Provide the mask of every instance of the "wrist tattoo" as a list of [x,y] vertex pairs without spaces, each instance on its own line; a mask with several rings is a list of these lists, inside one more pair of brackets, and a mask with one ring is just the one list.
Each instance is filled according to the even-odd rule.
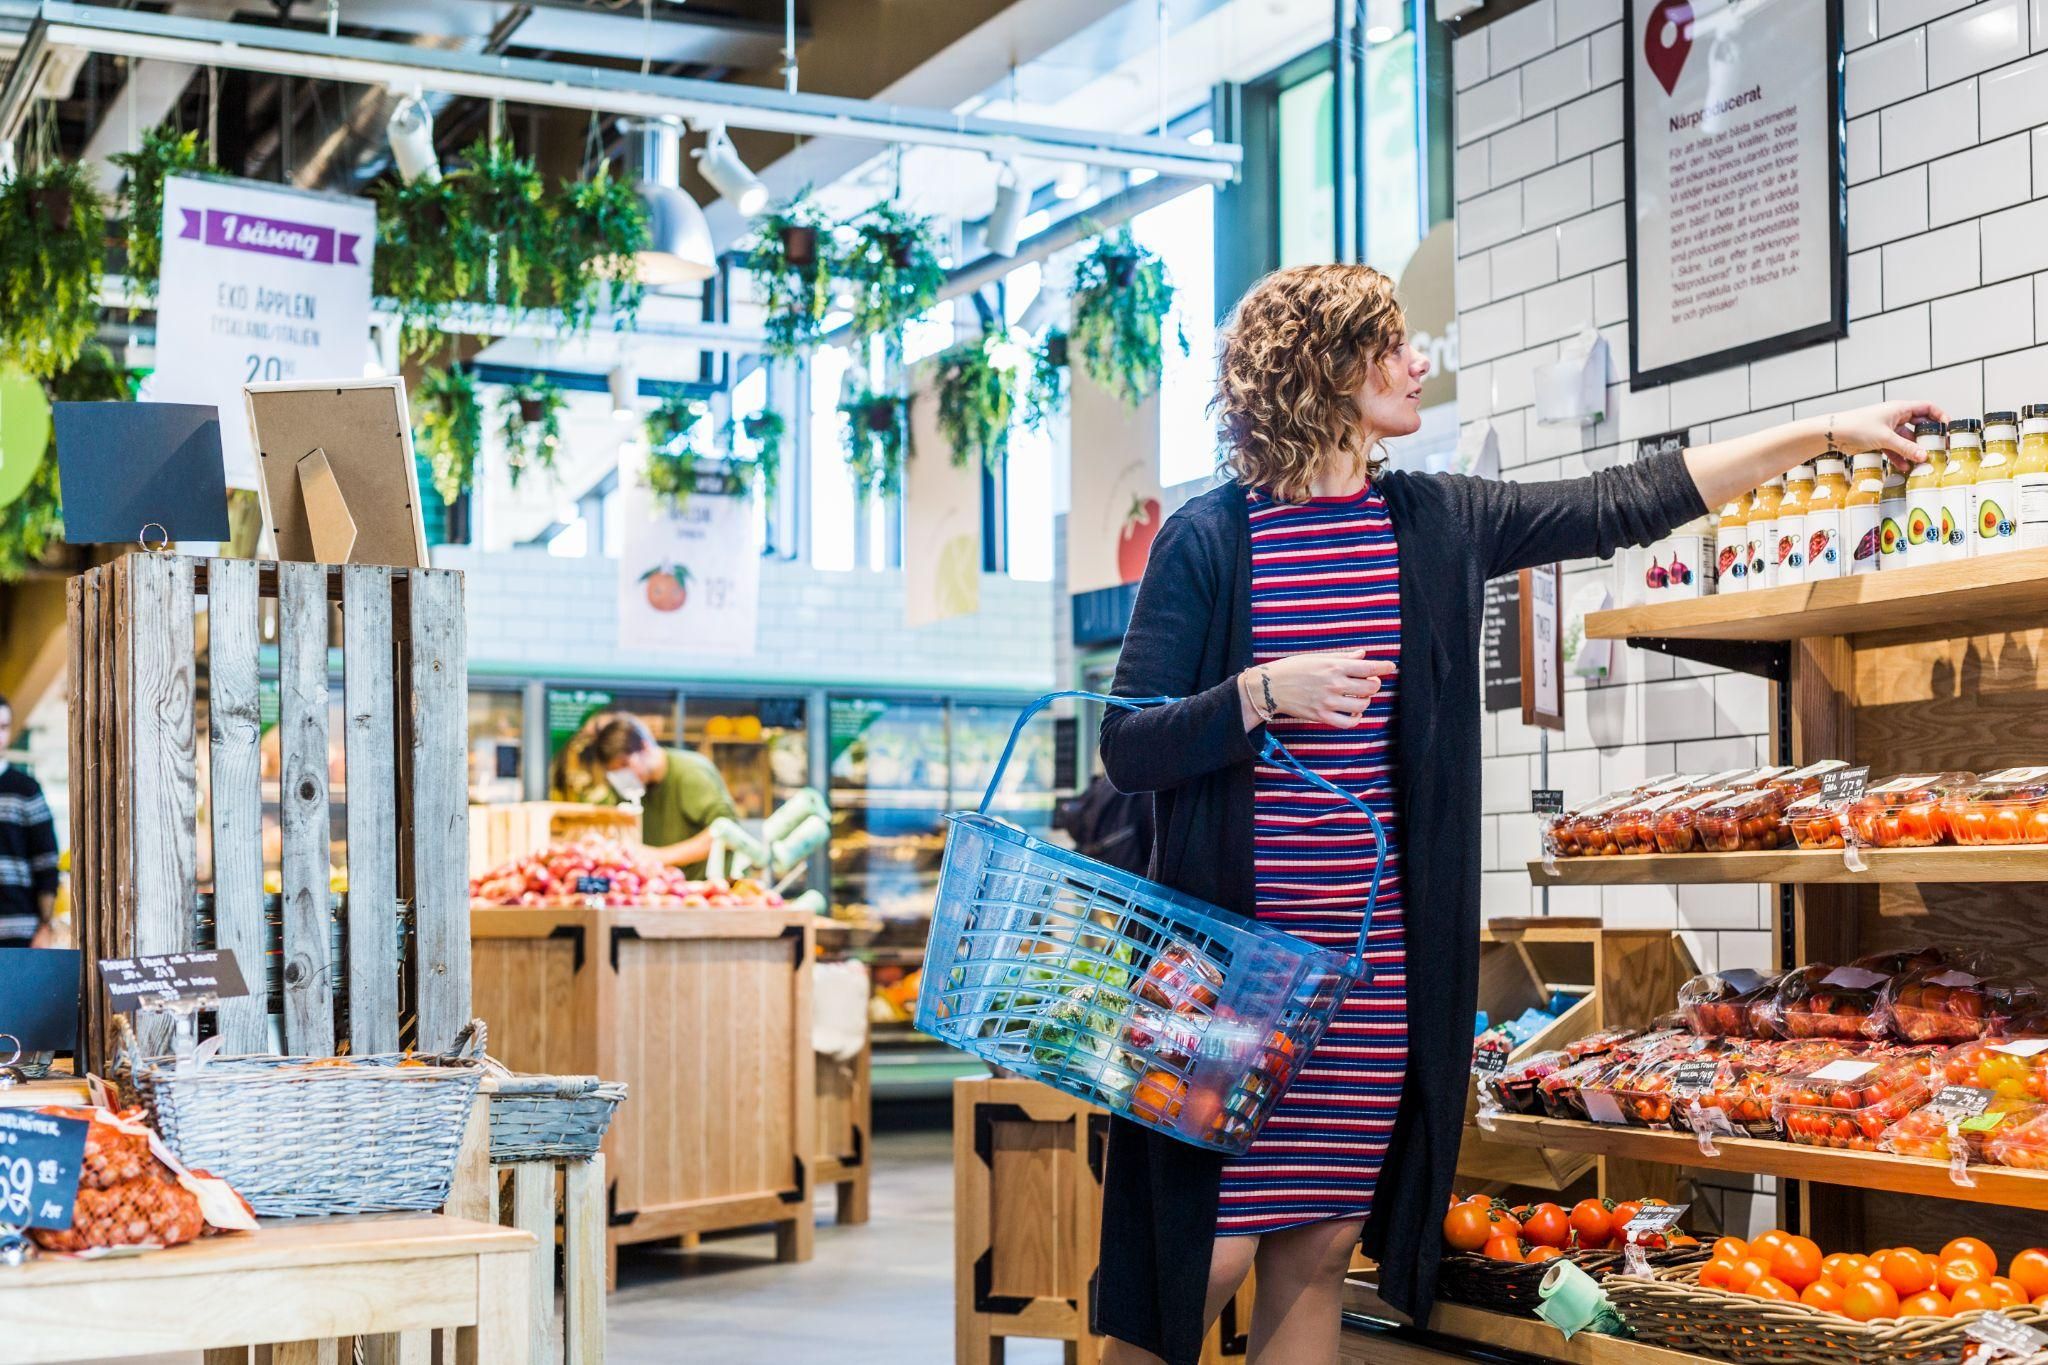
[[1278,714],[1278,708],[1272,691],[1269,672],[1263,666],[1259,671],[1262,693],[1265,709],[1269,719]]

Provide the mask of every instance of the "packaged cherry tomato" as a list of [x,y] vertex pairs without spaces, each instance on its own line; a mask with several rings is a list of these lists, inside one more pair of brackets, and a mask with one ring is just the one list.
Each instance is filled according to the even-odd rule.
[[1870,788],[1849,806],[1847,816],[1850,835],[1862,846],[1887,848],[1931,846],[1943,842],[1947,834],[1939,803],[1963,790],[1975,780],[1973,773],[1959,772],[1899,776]]
[[2000,1134],[2023,1127],[2030,1120],[2048,1111],[2048,1106],[2032,1101],[2001,1098],[1979,1090],[1959,1088],[1940,1090],[1927,1104],[1891,1125],[1879,1138],[1880,1151],[1944,1161],[1955,1160],[1957,1138],[1961,1143],[1964,1163],[1995,1164],[1987,1145]]
[[1988,1036],[1976,1041],[1960,1044],[1947,1051],[1940,1069],[1941,1078],[1948,1084],[1989,1090],[2002,1099],[2048,1101],[2048,1037],[2018,1037]]
[[1679,1006],[1689,1028],[1704,1037],[1751,1037],[1749,1003],[1757,994],[1773,984],[1774,980],[1751,968],[1701,974],[1685,982],[1678,991]]
[[1799,1069],[1780,1080],[1773,1089],[1773,1115],[1782,1136],[1795,1143],[1841,1149],[1874,1150],[1886,1129],[1924,1104],[1930,1095],[1929,1082],[1915,1058],[1874,1055],[1836,1059],[1815,1067]]
[[1779,983],[1767,1015],[1778,1033],[1789,1039],[1824,1038],[1859,1040],[1868,1036],[1864,1028],[1877,1007],[1880,993],[1892,974],[1859,965],[1837,967],[1826,964],[1811,964],[1786,974]]
[[1706,810],[1734,793],[1722,788],[1689,794],[1658,812],[1652,824],[1652,833],[1657,850],[1668,855],[1702,851],[1699,822]]
[[1687,1036],[1680,1041],[1587,1084],[1612,1094],[1624,1118],[1630,1125],[1662,1129],[1673,1128],[1675,1108],[1710,1091],[1724,1048],[1722,1040]]
[[1842,849],[1846,847],[1848,829],[1847,808],[1844,803],[1824,800],[1818,793],[1792,801],[1785,810],[1785,822],[1796,845],[1802,849]]
[[1581,1093],[1581,1085],[1615,1063],[1605,1054],[1599,1054],[1576,1062],[1542,1079],[1537,1086],[1542,1109],[1549,1117],[1561,1119],[1584,1119],[1588,1117]]
[[2027,1170],[2048,1171],[2048,1105],[2009,1117],[1984,1139],[1982,1148],[1984,1160],[1992,1164]]
[[1786,793],[1769,785],[1752,791],[1734,793],[1715,802],[1699,813],[1695,823],[1700,844],[1704,850],[1714,852],[1767,851],[1779,848],[1790,840],[1784,814],[1790,799]]
[[2019,767],[1992,773],[1941,800],[1939,808],[1946,832],[1955,843],[1970,845],[2006,845],[2026,843],[2048,843],[2048,767]]
[[1823,779],[1827,774],[1850,766],[1846,760],[1826,759],[1786,772],[1782,775],[1768,779],[1763,785],[1770,790],[1781,792],[1792,802],[1819,793]]
[[1607,796],[1579,810],[1563,812],[1547,817],[1542,835],[1544,852],[1549,857],[1598,856],[1609,851],[1608,841],[1598,837],[1604,818],[1641,799],[1634,790]]
[[1811,1069],[1822,1063],[1859,1054],[1863,1045],[1827,1039],[1782,1043],[1751,1039],[1730,1041],[1725,1047],[1709,1090],[1696,1101],[1702,1110],[1718,1110],[1737,1131],[1751,1137],[1771,1137],[1777,1135],[1772,1110],[1772,1092],[1780,1078],[1794,1070]]
[[1533,1114],[1541,1111],[1542,1105],[1539,1086],[1544,1079],[1561,1071],[1570,1064],[1570,1058],[1561,1050],[1544,1051],[1510,1066],[1488,1082],[1488,1086],[1501,1107],[1515,1113]]
[[1971,1041],[2043,1003],[2032,983],[2012,977],[1993,977],[1967,966],[1939,963],[1914,966],[1894,976],[1884,987],[1865,1036],[1915,1043],[1958,1043]]
[[1575,1062],[1606,1053],[1641,1036],[1642,1030],[1623,1028],[1615,1028],[1596,1032],[1566,1044],[1565,1050],[1569,1059]]

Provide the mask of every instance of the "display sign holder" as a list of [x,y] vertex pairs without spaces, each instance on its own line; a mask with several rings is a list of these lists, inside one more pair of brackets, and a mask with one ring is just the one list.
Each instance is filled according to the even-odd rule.
[[1523,724],[1561,733],[1565,727],[1563,710],[1562,573],[1560,563],[1520,570],[1518,601],[1521,710]]
[[429,566],[418,478],[403,378],[272,382],[246,385],[242,391],[258,464],[258,489],[264,521],[280,561],[424,568]]
[[155,551],[175,540],[221,541],[229,535],[220,424],[216,410],[206,405],[110,402],[59,402],[51,409],[64,505],[64,536],[71,544],[121,544],[138,542]]

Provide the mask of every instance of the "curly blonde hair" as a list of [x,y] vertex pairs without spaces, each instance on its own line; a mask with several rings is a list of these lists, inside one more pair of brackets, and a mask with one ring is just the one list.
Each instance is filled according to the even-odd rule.
[[1390,278],[1363,264],[1329,264],[1286,268],[1263,277],[1242,297],[1221,332],[1218,388],[1210,404],[1225,448],[1222,469],[1246,486],[1262,488],[1283,501],[1300,502],[1310,497],[1315,472],[1331,460],[1363,463],[1369,476],[1377,476],[1382,462],[1361,426],[1355,398],[1371,374],[1402,348],[1408,335]]

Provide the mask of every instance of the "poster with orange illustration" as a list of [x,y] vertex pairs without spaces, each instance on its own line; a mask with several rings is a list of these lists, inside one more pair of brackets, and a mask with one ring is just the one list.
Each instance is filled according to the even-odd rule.
[[1081,594],[1140,580],[1164,515],[1159,477],[1159,398],[1156,394],[1135,409],[1093,381],[1076,365],[1071,385],[1071,499],[1067,531],[1068,591]]
[[617,616],[620,648],[627,650],[651,649],[726,656],[752,656],[757,647],[761,555],[753,499],[745,493],[728,493],[722,476],[711,472],[679,507],[657,498],[647,489],[638,448],[630,448],[621,462],[619,493],[621,545]]
[[930,367],[921,367],[911,403],[911,448],[904,475],[904,544],[905,624],[912,628],[979,613],[982,556],[981,523],[982,473],[977,459],[956,460],[940,428]]

